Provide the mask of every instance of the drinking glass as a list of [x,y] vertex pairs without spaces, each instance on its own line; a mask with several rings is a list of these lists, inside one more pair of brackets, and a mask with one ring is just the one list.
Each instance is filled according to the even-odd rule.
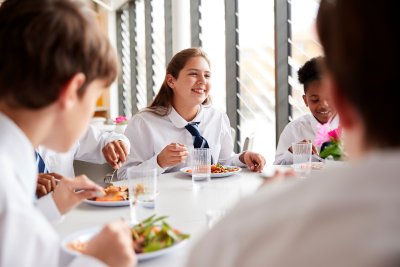
[[301,142],[299,143],[292,143],[293,159],[293,167],[295,172],[301,177],[306,177],[310,172],[312,167],[311,163],[312,151],[312,143],[308,142]]
[[[142,208],[150,209],[154,209],[155,205],[155,201],[157,193],[157,169],[140,169],[137,167],[130,167],[127,171],[129,190],[129,201],[130,205],[131,219],[132,223],[136,223],[140,218],[139,213],[145,213]],[[146,217],[146,214],[142,215]]]
[[191,150],[190,157],[191,161],[192,181],[194,186],[199,186],[204,183],[210,181],[211,175],[211,149],[207,148],[194,148]]

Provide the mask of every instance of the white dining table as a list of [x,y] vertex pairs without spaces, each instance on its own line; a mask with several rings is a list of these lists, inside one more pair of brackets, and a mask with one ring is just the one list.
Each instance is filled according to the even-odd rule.
[[[138,207],[137,212],[137,216],[139,220],[154,214],[158,216],[168,216],[167,221],[170,225],[184,233],[190,234],[190,238],[182,246],[162,256],[139,262],[138,266],[149,267],[155,266],[172,267],[177,267],[184,266],[190,250],[196,240],[235,205],[243,198],[248,196],[254,193],[263,181],[261,173],[254,173],[244,168],[242,171],[231,176],[220,178],[215,178],[200,187],[193,187],[190,175],[180,172],[162,174],[158,178],[158,189],[159,193],[156,200],[154,208],[148,208]],[[63,239],[76,232],[95,227],[103,226],[105,224],[122,218],[130,220],[130,207],[105,207],[93,206],[87,203],[83,203],[66,215],[63,221],[55,227],[61,238]]]

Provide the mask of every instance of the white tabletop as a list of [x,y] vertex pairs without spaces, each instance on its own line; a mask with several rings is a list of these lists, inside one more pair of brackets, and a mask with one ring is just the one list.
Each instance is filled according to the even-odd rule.
[[[189,175],[182,173],[173,173],[163,174],[158,177],[158,188],[159,192],[154,209],[142,208],[138,210],[138,219],[142,219],[153,214],[162,215],[166,215],[171,226],[191,235],[189,241],[178,250],[172,252],[166,255],[139,263],[139,266],[152,266],[175,267],[184,266],[189,249],[200,235],[208,229],[220,215],[225,213],[240,199],[256,191],[262,181],[261,175],[257,173],[252,173],[245,169],[240,173],[224,178],[213,179],[205,186],[199,189],[193,188],[191,178]],[[129,219],[130,213],[130,207],[98,207],[83,203],[77,208],[69,213],[61,224],[57,225],[56,229],[62,238],[81,230],[105,224],[122,218]]]

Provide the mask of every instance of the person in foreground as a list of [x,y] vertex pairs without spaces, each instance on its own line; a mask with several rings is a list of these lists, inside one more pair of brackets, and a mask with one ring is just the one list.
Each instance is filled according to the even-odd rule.
[[329,90],[323,81],[323,74],[322,70],[324,57],[317,57],[309,60],[298,70],[298,80],[304,87],[304,92],[303,99],[305,104],[309,109],[312,114],[306,114],[291,122],[285,127],[280,136],[276,152],[274,164],[289,165],[293,163],[292,147],[292,143],[301,142],[313,142],[313,153],[318,154],[319,152],[314,143],[319,127],[320,127],[328,122],[331,129],[336,129],[339,125],[339,120],[335,109],[332,105]]
[[200,48],[188,48],[177,53],[168,64],[165,79],[156,97],[150,106],[132,117],[125,132],[131,143],[131,149],[127,161],[118,172],[118,176],[126,178],[126,172],[129,167],[136,166],[140,168],[156,168],[159,173],[177,171],[183,166],[188,154],[188,148],[211,148],[213,163],[217,163],[231,165],[246,166],[252,170],[261,172],[265,163],[263,156],[254,152],[246,151],[239,155],[234,153],[229,120],[227,115],[210,106],[211,74],[209,58]]
[[241,203],[194,246],[187,265],[191,267],[204,266],[275,266],[294,266],[305,267],[314,266],[391,267],[400,266],[400,218],[399,214],[400,200],[400,145],[398,115],[393,109],[400,98],[398,79],[398,64],[400,56],[396,39],[400,32],[398,25],[398,2],[394,0],[371,1],[355,0],[321,0],[317,19],[317,29],[326,57],[328,83],[345,135],[345,145],[352,162],[339,168],[327,169],[314,174],[308,179],[294,179],[278,186],[265,186],[256,194]]
[[[134,266],[136,261],[129,226],[122,222],[108,224],[90,241],[85,255],[73,257],[62,250],[59,238],[53,227],[34,204],[34,198],[37,176],[34,148],[42,145],[59,152],[67,152],[86,128],[95,107],[96,100],[102,92],[117,76],[117,62],[115,53],[106,37],[102,35],[94,17],[89,10],[75,1],[63,0],[6,0],[0,7],[0,98],[0,167],[2,174],[0,181],[0,266]],[[103,190],[84,176],[80,176],[75,179],[64,178],[47,200],[47,211],[53,211],[53,220],[58,219],[85,199],[101,194]],[[17,250],[21,256],[16,256]]]
[[39,198],[53,191],[56,185],[56,181],[68,177],[75,177],[73,165],[74,160],[79,160],[99,164],[108,163],[112,168],[117,169],[125,162],[130,148],[130,143],[125,135],[112,132],[102,132],[94,126],[89,125],[83,137],[66,153],[59,153],[40,145],[37,150],[37,159],[39,172],[36,193]]

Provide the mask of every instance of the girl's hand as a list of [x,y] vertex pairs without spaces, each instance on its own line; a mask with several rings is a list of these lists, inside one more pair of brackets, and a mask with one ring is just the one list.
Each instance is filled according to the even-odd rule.
[[157,159],[157,161],[158,165],[162,168],[171,167],[176,165],[185,161],[188,156],[188,152],[186,146],[182,144],[176,143],[172,143],[168,145],[158,154]]

